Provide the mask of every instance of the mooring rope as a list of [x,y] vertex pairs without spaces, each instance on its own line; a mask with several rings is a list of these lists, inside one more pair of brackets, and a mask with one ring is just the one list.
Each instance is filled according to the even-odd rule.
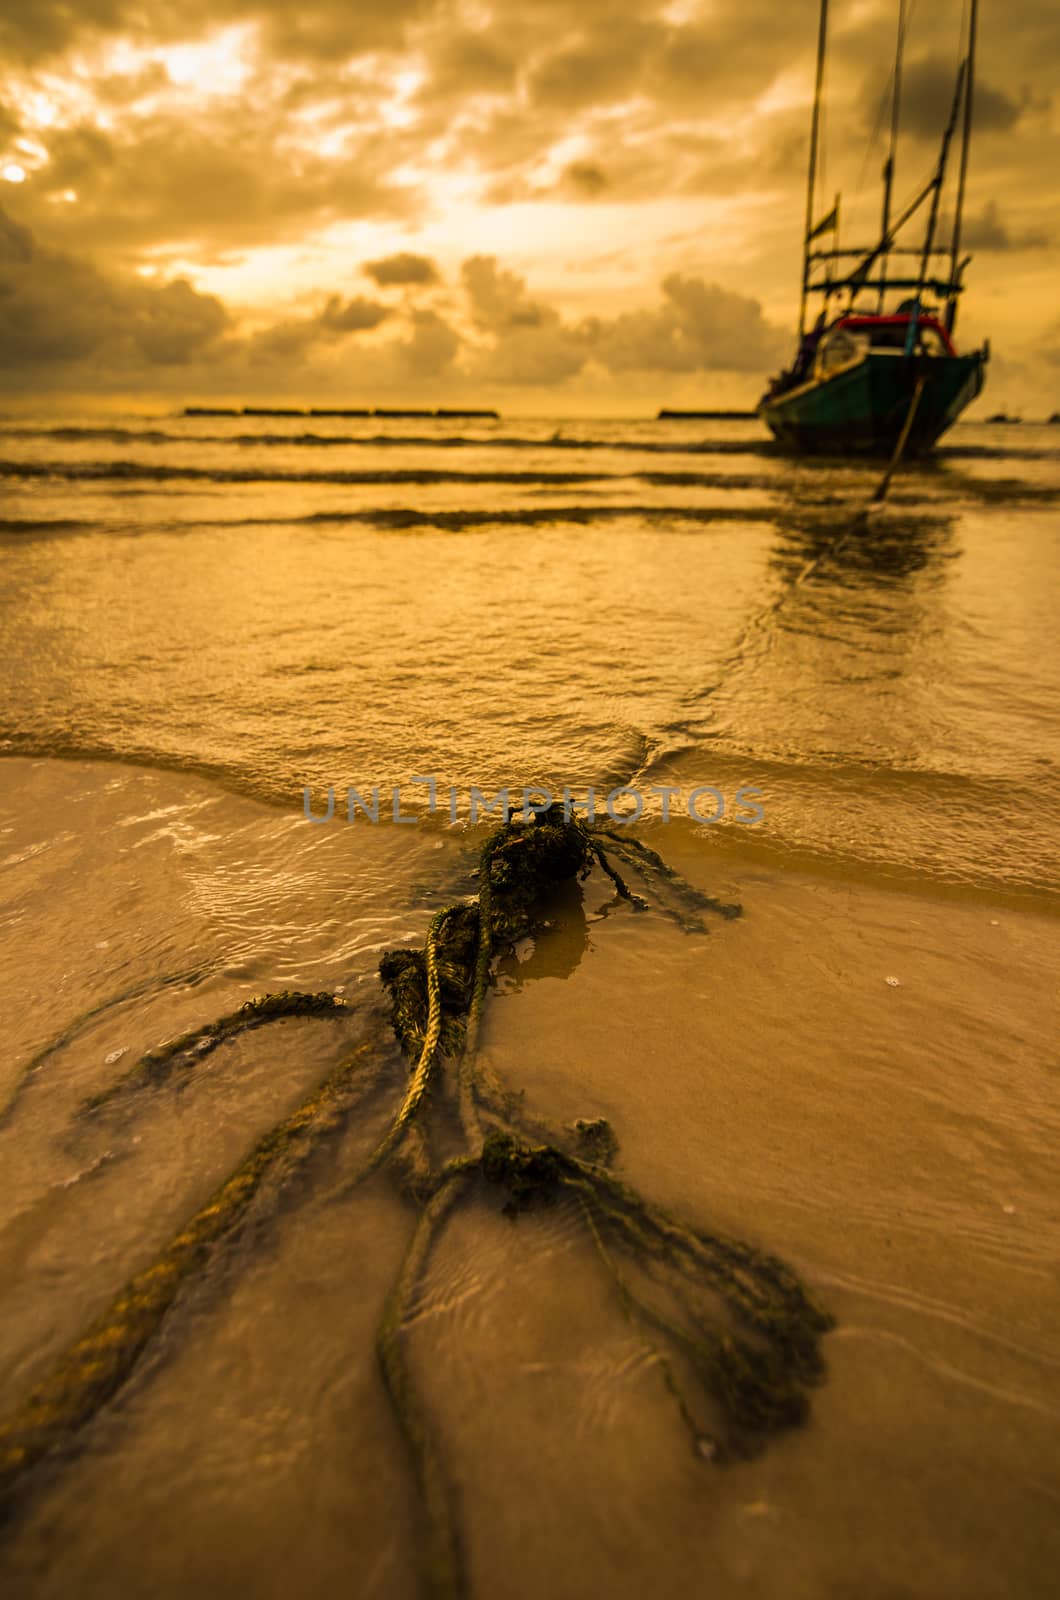
[[403,1103],[388,1132],[370,1157],[357,1180],[379,1167],[395,1147],[417,1111],[428,1085],[439,1047],[443,1022],[438,971],[438,934],[451,910],[446,907],[435,915],[429,926],[425,942],[425,954],[428,1015],[422,1050],[411,1076]]
[[[884,474],[869,497],[820,549],[808,559],[773,599],[749,617],[720,661],[716,680],[686,696],[685,704],[697,703],[720,690],[728,679],[753,659],[751,647],[757,640],[767,649],[774,636],[771,625],[793,594],[827,562],[839,555],[852,539],[866,533],[872,513],[883,503],[894,475],[904,457],[928,376],[922,371],[918,376],[895,448]],[[626,781],[633,788],[645,779],[659,758],[660,753],[657,746]]]
[[0,1129],[10,1119],[29,1084],[47,1060],[63,1049],[88,1027],[107,1013],[130,1001],[167,988],[182,986],[191,987],[203,981],[209,974],[209,968],[189,970],[140,981],[112,996],[91,1006],[66,1025],[61,1033],[42,1047],[22,1066],[0,1107]]
[[480,1154],[484,1137],[479,1109],[482,1081],[481,1071],[477,1065],[477,1050],[482,1014],[489,983],[492,948],[490,932],[491,906],[489,882],[483,881],[479,894],[477,943],[471,1002],[469,1007],[464,1044],[457,1071],[459,1110],[462,1129],[470,1151],[476,1156]]
[[454,1164],[422,1211],[398,1276],[387,1299],[377,1337],[377,1352],[383,1381],[407,1445],[425,1512],[427,1530],[421,1562],[422,1586],[425,1600],[457,1600],[465,1591],[465,1573],[452,1480],[443,1463],[441,1447],[428,1418],[404,1350],[402,1335],[408,1304],[417,1287],[439,1228],[476,1170],[473,1165]]
[[327,992],[310,993],[285,991],[246,1001],[239,1009],[197,1029],[187,1032],[148,1052],[111,1085],[87,1098],[80,1107],[81,1113],[96,1111],[130,1091],[163,1083],[176,1068],[187,1071],[199,1064],[223,1043],[272,1023],[297,1017],[348,1016],[352,1011],[343,999]]
[[0,1425],[0,1523],[13,1495],[33,1468],[57,1446],[68,1446],[82,1429],[127,1382],[184,1288],[206,1270],[221,1243],[234,1233],[267,1180],[287,1183],[324,1138],[334,1135],[353,1106],[373,1086],[390,1052],[372,1039],[362,1045],[256,1145],[231,1176],[187,1222],[148,1267],[138,1273]]
[[892,478],[904,455],[926,383],[926,373],[921,372],[917,379],[911,401],[891,459],[879,483],[870,498],[869,507],[878,504],[884,500]]

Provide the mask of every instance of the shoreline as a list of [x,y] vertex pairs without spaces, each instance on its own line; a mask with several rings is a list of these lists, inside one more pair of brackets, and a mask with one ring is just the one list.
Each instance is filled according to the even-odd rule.
[[[703,848],[729,871],[771,869],[842,879],[899,893],[934,894],[957,903],[981,898],[997,906],[1060,915],[1060,886],[1002,883],[919,868],[866,855],[794,843],[769,833],[769,780],[778,778],[777,764],[724,756],[713,765],[758,774],[756,782],[746,786],[763,798],[753,803],[764,812],[762,822],[736,829],[732,821],[695,826],[682,814],[664,821],[656,811],[616,825],[643,830],[657,848],[671,848],[695,856]],[[18,768],[51,762],[64,769],[83,769],[91,784],[96,770],[154,774],[192,785],[198,784],[274,815],[305,822],[306,792],[317,809],[325,790],[319,787],[293,785],[289,801],[274,790],[205,763],[145,756],[139,760],[124,752],[90,752],[74,746],[40,753],[0,749],[0,806],[4,805],[4,780],[9,792],[18,787]],[[442,803],[431,813],[425,793],[419,797],[408,781],[398,786],[400,802],[381,794],[378,824],[355,805],[355,821],[343,814],[342,786],[335,784],[335,813],[325,826],[340,832],[363,833],[372,828],[403,834],[411,819],[431,833],[476,840],[499,820],[484,807],[475,822],[458,810],[455,818]],[[630,793],[631,785],[619,784],[597,790],[597,819],[609,826],[617,824],[599,812],[609,793]],[[728,773],[722,771],[719,784],[699,785],[733,798],[734,785]],[[896,782],[935,781],[936,775],[894,772]],[[542,785],[511,789],[520,802],[513,813],[521,811],[521,796],[540,793]],[[591,786],[583,784],[571,790],[576,803]],[[469,784],[454,791],[462,798],[479,791]],[[392,821],[386,809],[400,803],[402,815]],[[493,798],[504,785],[487,784],[487,798]]]

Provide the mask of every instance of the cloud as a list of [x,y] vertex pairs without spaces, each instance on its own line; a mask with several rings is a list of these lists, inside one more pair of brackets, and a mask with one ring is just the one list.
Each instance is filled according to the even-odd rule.
[[784,353],[785,335],[765,319],[760,301],[699,279],[674,273],[662,280],[663,304],[655,310],[625,313],[613,320],[590,323],[590,346],[594,359],[615,373],[639,369],[677,372],[722,370],[735,371],[762,371]]
[[545,55],[528,73],[527,88],[531,101],[568,111],[584,106],[629,97],[639,89],[655,49],[660,44],[664,32],[657,22],[638,20],[632,7],[624,11],[617,8],[594,28],[588,28],[562,42],[558,49]]
[[[153,248],[175,245],[207,251],[279,241],[343,219],[406,216],[417,202],[408,186],[391,183],[387,171],[387,150],[381,146],[330,158],[285,135],[279,123],[248,119],[245,109],[236,105],[190,119],[173,111],[124,118],[111,129],[83,121],[42,134],[50,158],[26,186],[26,201],[38,222],[53,218],[69,244],[80,247]],[[72,190],[78,200],[55,215],[55,198]]]
[[[24,63],[12,115],[65,73],[74,90],[50,125],[31,130],[48,157],[31,163],[22,213],[71,248],[122,253],[157,251],[193,260],[303,238],[317,240],[342,223],[368,221],[431,223],[444,210],[445,181],[457,176],[484,206],[531,201],[633,205],[672,196],[719,197],[795,190],[804,162],[813,25],[798,7],[778,8],[775,0],[721,0],[679,7],[650,0],[381,0],[303,0],[173,0],[163,9],[137,0],[0,0],[0,49]],[[876,104],[889,62],[894,20],[892,0],[865,0],[854,21],[835,27],[829,81],[829,152],[861,150],[863,104]],[[1027,22],[993,38],[978,98],[980,129],[1024,130],[1037,103],[1024,85],[1025,66],[1046,59],[1051,25],[1044,0],[1016,0]],[[915,135],[936,137],[953,88],[957,18],[930,13],[915,19],[919,53],[906,61],[908,125]],[[207,89],[174,65],[172,46],[213,48],[230,37],[241,64],[238,87]],[[47,63],[47,78],[33,79],[33,61]],[[869,61],[876,76],[859,94]]]
[[498,27],[486,26],[470,29],[459,29],[450,21],[439,30],[429,55],[431,69],[419,91],[418,100],[421,105],[438,101],[463,100],[476,95],[501,96],[514,91],[524,57],[520,53],[518,38]]
[[255,365],[267,365],[302,357],[310,346],[321,343],[333,343],[354,333],[369,331],[377,327],[391,315],[390,308],[378,303],[359,298],[344,302],[335,294],[328,297],[321,310],[308,316],[283,320],[255,335],[250,344],[250,360]]
[[802,7],[777,5],[774,0],[723,0],[706,15],[693,13],[685,23],[668,27],[649,85],[660,105],[680,105],[683,109],[696,108],[701,117],[716,115],[719,108],[740,104],[745,106],[770,88],[781,74],[808,60],[814,47],[814,25]]
[[411,313],[411,335],[399,345],[400,355],[409,376],[418,379],[435,379],[451,371],[462,346],[461,336],[446,320],[433,310],[419,308]]
[[410,26],[437,8],[436,0],[357,0],[352,6],[348,0],[301,0],[293,6],[289,0],[222,0],[217,11],[241,18],[250,14],[261,22],[267,49],[281,59],[304,59],[314,62],[330,63],[370,52],[398,48],[404,43]]
[[568,165],[563,175],[566,182],[581,198],[594,198],[609,187],[609,179],[601,166],[589,161],[575,161]]
[[535,386],[562,383],[583,368],[588,354],[577,331],[564,325],[558,309],[530,297],[524,278],[500,267],[494,257],[475,256],[462,263],[461,276],[472,324],[485,338],[472,357],[471,368],[477,380]]
[[221,302],[213,296],[200,294],[185,279],[180,278],[160,286],[144,286],[131,298],[132,322],[129,330],[135,345],[149,363],[160,365],[181,365],[202,354],[205,348],[217,341],[229,326],[229,316]]
[[[994,201],[988,201],[978,215],[970,216],[964,223],[962,231],[962,247],[985,252],[1007,252],[1046,248],[1052,244],[1054,236],[1042,229],[1030,228],[1014,231],[1003,218],[998,204]],[[944,239],[950,235],[948,223],[939,233]]]
[[496,333],[527,327],[540,327],[551,321],[558,321],[558,313],[544,304],[530,299],[525,279],[513,272],[501,269],[496,258],[478,255],[467,259],[462,265],[461,274],[473,321],[479,328]]
[[230,327],[230,317],[219,299],[198,292],[182,278],[158,286],[103,273],[94,264],[41,247],[27,229],[0,211],[0,342],[10,376],[53,364],[87,362],[130,368],[179,366],[209,354]]
[[332,295],[317,319],[324,330],[340,336],[351,332],[368,330],[376,327],[390,314],[388,308],[378,303],[359,298],[342,302],[338,296]]
[[[32,260],[34,249],[33,239],[30,231],[0,209],[0,274],[10,264],[26,264]],[[0,277],[0,283],[5,282],[4,278]]]
[[473,362],[476,376],[504,383],[536,386],[565,382],[591,364],[617,375],[632,372],[762,371],[777,360],[786,348],[786,336],[766,320],[760,301],[692,276],[671,274],[662,281],[662,306],[624,313],[613,319],[592,318],[566,322],[557,308],[531,296],[522,276],[499,267],[495,258],[479,256],[465,260],[461,271],[472,323],[483,338]]
[[[950,112],[956,87],[957,70],[955,60],[933,53],[909,60],[903,69],[900,111],[902,130],[926,141],[940,138]],[[1010,130],[1020,119],[1024,106],[980,77],[975,85],[975,127],[977,133]]]
[[[447,311],[328,293],[308,313],[285,317],[245,337],[220,299],[200,293],[183,277],[159,284],[99,270],[91,261],[44,248],[27,227],[0,210],[0,338],[8,358],[8,377],[32,387],[35,372],[88,369],[100,380],[148,381],[151,371],[212,363],[216,381],[245,384],[265,370],[272,384],[297,370],[300,382],[337,376],[343,344],[387,327],[393,332],[361,344],[359,380],[383,387],[435,382],[538,388],[563,384],[584,373],[761,371],[776,355],[778,332],[765,321],[759,302],[695,277],[672,274],[662,282],[662,304],[611,318],[567,319],[558,306],[531,291],[524,277],[485,254],[466,258],[460,269],[461,295]],[[424,263],[439,275],[431,258],[398,255],[371,262],[377,279],[426,277]]]
[[0,100],[0,150],[12,144],[15,138],[20,131],[20,122],[18,117],[12,109]]
[[0,57],[23,63],[34,62],[64,53],[77,38],[117,31],[122,25],[127,9],[125,0],[88,0],[76,10],[62,0],[37,0],[31,5],[25,5],[16,0],[5,0],[0,7]]
[[288,0],[172,0],[164,7],[145,7],[136,0],[50,0],[4,0],[0,7],[0,52],[5,57],[28,65],[51,60],[75,48],[84,49],[116,36],[172,42],[198,39],[230,23],[256,22],[268,52],[285,58],[324,62],[347,59],[359,53],[401,46],[410,25],[435,8],[435,0],[358,0],[354,7],[345,0],[302,0],[293,7]]
[[364,264],[362,271],[381,287],[402,286],[429,286],[440,282],[440,274],[436,263],[428,257],[407,252],[402,252]]

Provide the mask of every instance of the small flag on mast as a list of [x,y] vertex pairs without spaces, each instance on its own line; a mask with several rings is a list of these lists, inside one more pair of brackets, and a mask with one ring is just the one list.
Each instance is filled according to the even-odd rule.
[[838,232],[839,220],[839,197],[837,196],[835,204],[830,212],[813,227],[807,236],[807,242],[810,242],[826,232]]

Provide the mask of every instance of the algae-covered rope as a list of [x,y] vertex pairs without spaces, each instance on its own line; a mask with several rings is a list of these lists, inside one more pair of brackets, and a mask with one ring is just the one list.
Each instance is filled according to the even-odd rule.
[[439,932],[453,908],[444,908],[432,918],[425,941],[425,954],[428,1013],[422,1048],[408,1084],[403,1102],[388,1131],[369,1157],[340,1186],[334,1198],[343,1198],[381,1166],[394,1151],[414,1118],[428,1086],[441,1039],[443,1020],[440,991],[437,948]]
[[233,1234],[266,1181],[287,1182],[304,1163],[323,1138],[334,1134],[353,1105],[372,1085],[391,1052],[372,1039],[361,1046],[256,1145],[234,1173],[176,1235],[148,1267],[136,1275],[74,1345],[58,1359],[13,1414],[0,1423],[0,1514],[31,1470],[56,1446],[67,1444],[127,1382],[185,1286],[203,1273],[223,1240]]
[[482,1083],[482,1075],[476,1061],[477,1046],[483,1008],[488,988],[492,950],[490,930],[491,904],[488,877],[482,884],[479,899],[478,938],[471,999],[463,1047],[458,1068],[458,1088],[460,1119],[469,1150],[477,1156],[484,1140],[479,1105]]
[[437,913],[429,925],[425,945],[428,1009],[428,1017],[423,1047],[409,1084],[405,1099],[389,1135],[378,1150],[383,1152],[391,1147],[416,1112],[428,1085],[440,1043],[442,1027],[442,1015],[438,967],[438,938],[440,929],[451,912],[446,908]]
[[97,1002],[66,1025],[60,1034],[38,1050],[21,1068],[0,1106],[0,1127],[4,1126],[13,1113],[19,1100],[33,1078],[48,1059],[64,1048],[85,1029],[108,1012],[130,1001],[167,988],[182,986],[191,987],[203,981],[209,974],[208,970],[194,969],[138,982],[103,1001]]
[[439,1229],[475,1170],[474,1163],[453,1162],[420,1217],[398,1276],[388,1297],[377,1336],[377,1352],[384,1384],[411,1455],[427,1523],[421,1567],[424,1595],[431,1600],[456,1600],[465,1593],[465,1577],[452,1484],[444,1466],[436,1435],[427,1416],[403,1348],[402,1331],[409,1301],[414,1293]]
[[610,862],[603,848],[599,843],[594,843],[594,854],[601,868],[614,885],[619,897],[632,904],[635,910],[648,910],[648,902],[641,896],[632,891],[617,870]]
[[903,458],[926,384],[927,376],[926,372],[921,372],[916,381],[913,394],[891,459],[879,483],[870,498],[869,505],[879,504],[884,500],[892,478]]
[[146,1054],[107,1088],[87,1098],[79,1108],[82,1113],[98,1110],[131,1090],[162,1083],[174,1069],[191,1070],[223,1043],[272,1023],[292,1018],[348,1016],[352,1010],[345,1001],[327,992],[283,991],[247,1001],[238,1010],[199,1028],[182,1034]]

